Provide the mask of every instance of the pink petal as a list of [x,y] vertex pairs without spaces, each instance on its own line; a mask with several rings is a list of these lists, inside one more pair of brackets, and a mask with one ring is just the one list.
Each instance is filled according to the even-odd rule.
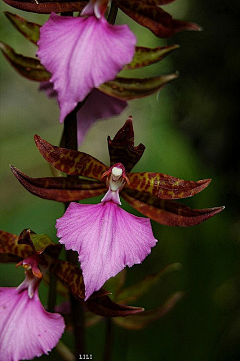
[[130,267],[137,263],[141,263],[151,251],[151,247],[155,246],[157,241],[153,235],[149,218],[140,218],[126,212],[113,202],[105,202],[95,205],[86,205],[75,203],[71,203],[68,208],[63,217],[57,220],[56,226],[57,230],[57,236],[61,238],[60,243],[64,244],[67,249],[71,249],[78,252],[84,279],[85,287],[85,301],[95,291],[99,290],[108,279],[114,276],[122,270],[126,265]]
[[91,126],[98,120],[103,119],[107,119],[113,116],[120,114],[127,106],[127,102],[112,97],[105,94],[101,92],[96,89],[94,89],[90,94],[82,108],[78,111],[77,116],[78,140],[78,144],[81,144],[83,142],[85,135]]
[[115,26],[109,24],[104,17],[97,19],[94,15],[87,17],[66,17],[57,15],[52,13],[49,19],[41,28],[40,32],[39,49],[37,54],[43,64],[52,75],[50,81],[54,83],[54,88],[57,92],[60,105],[60,121],[62,122],[69,113],[76,107],[77,103],[83,101],[91,90],[105,82],[114,79],[118,72],[128,63],[132,60],[135,49],[136,39],[133,33],[129,29],[127,25]]
[[31,360],[36,356],[40,356],[45,353],[46,355],[54,347],[55,347],[61,337],[65,327],[64,321],[61,315],[56,313],[48,313],[43,307],[39,299],[37,289],[35,292],[33,298],[29,298],[27,289],[19,292],[14,288],[0,288],[0,355],[1,360],[8,361]]

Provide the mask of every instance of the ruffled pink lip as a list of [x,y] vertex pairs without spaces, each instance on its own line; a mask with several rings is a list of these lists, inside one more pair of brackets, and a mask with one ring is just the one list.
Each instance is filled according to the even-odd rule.
[[130,267],[134,265],[142,262],[151,251],[151,247],[155,246],[157,241],[154,237],[152,232],[150,220],[146,218],[137,217],[121,209],[116,203],[111,201],[93,205],[86,205],[75,203],[71,203],[68,208],[63,217],[57,220],[56,226],[57,230],[57,235],[60,239],[60,243],[64,244],[67,249],[71,249],[78,252],[84,279],[85,289],[85,300],[87,300],[93,292],[99,290],[108,279],[114,276],[118,273],[126,266]]
[[50,80],[53,84],[54,89],[57,93],[60,110],[60,121],[63,122],[66,116],[76,107],[78,103],[84,100],[91,90],[98,87],[105,82],[114,79],[118,73],[126,64],[130,63],[134,55],[136,42],[136,37],[129,29],[127,25],[112,26],[102,17],[98,20],[94,14],[87,17],[73,17],[59,16],[52,13],[49,19],[41,28],[40,33],[39,48],[37,55],[44,66],[52,75]]

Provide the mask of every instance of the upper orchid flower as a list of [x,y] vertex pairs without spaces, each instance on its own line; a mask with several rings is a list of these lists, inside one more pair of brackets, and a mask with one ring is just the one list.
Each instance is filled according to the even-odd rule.
[[106,281],[117,274],[127,265],[130,267],[137,263],[141,263],[151,251],[151,247],[155,246],[157,241],[154,237],[151,228],[150,219],[137,217],[125,211],[117,205],[121,205],[119,196],[119,192],[129,180],[126,175],[124,166],[120,163],[113,166],[106,172],[102,175],[108,185],[108,191],[103,198],[100,204],[92,205],[87,205],[75,203],[71,203],[63,217],[57,220],[56,226],[57,230],[57,236],[61,238],[60,243],[64,244],[67,249],[71,249],[78,252],[84,279],[85,289],[85,301],[95,291],[99,290]]
[[39,299],[38,292],[38,288],[41,277],[40,269],[37,272],[38,276],[36,278],[35,273],[37,268],[36,263],[36,259],[30,257],[21,263],[26,270],[26,279],[16,288],[0,287],[0,349],[1,359],[5,361],[9,361],[30,360],[37,356],[44,354],[48,354],[56,345],[61,337],[65,327],[64,319],[60,314],[47,312],[43,307]]
[[54,85],[54,90],[56,90],[60,107],[60,121],[63,122],[66,116],[76,107],[78,103],[84,100],[91,90],[98,87],[105,82],[114,79],[117,74],[126,64],[130,63],[134,55],[136,42],[136,37],[129,29],[127,25],[115,26],[108,23],[104,16],[107,4],[106,0],[91,0],[82,11],[83,16],[79,17],[59,16],[52,13],[49,19],[41,28],[40,32],[39,49],[37,54],[41,62],[52,75],[50,80]]

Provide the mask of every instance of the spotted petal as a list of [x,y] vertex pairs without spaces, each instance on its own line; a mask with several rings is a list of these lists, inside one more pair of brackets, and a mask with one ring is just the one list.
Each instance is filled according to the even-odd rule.
[[114,276],[122,270],[126,265],[130,267],[143,261],[157,241],[153,235],[149,219],[137,217],[125,211],[112,202],[105,202],[97,205],[86,205],[75,203],[71,203],[63,217],[57,220],[56,228],[58,229],[57,236],[61,238],[60,243],[65,244],[66,249],[71,249],[79,252],[79,260],[81,264],[85,286],[85,301],[95,291],[99,289],[109,278]]
[[39,49],[37,54],[41,62],[52,75],[50,81],[54,83],[54,88],[57,92],[60,106],[60,121],[62,122],[65,118],[76,106],[79,102],[83,101],[92,89],[99,86],[105,82],[114,79],[117,74],[127,63],[131,62],[135,50],[136,38],[126,25],[114,26],[108,24],[104,17],[97,19],[94,15],[87,17],[71,17],[57,16],[54,12],[43,26],[40,31]]

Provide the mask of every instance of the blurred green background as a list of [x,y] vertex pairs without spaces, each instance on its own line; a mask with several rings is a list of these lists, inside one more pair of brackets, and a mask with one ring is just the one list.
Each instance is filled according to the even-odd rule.
[[[138,171],[157,171],[181,178],[195,180],[212,177],[212,182],[205,191],[184,202],[193,208],[203,208],[225,205],[226,209],[219,215],[197,226],[190,228],[172,228],[152,223],[155,237],[160,241],[142,265],[137,265],[127,271],[127,285],[133,284],[146,275],[156,272],[173,262],[181,262],[182,268],[166,277],[147,295],[139,300],[135,305],[151,309],[164,302],[173,292],[181,290],[186,291],[185,296],[170,313],[141,331],[127,331],[116,326],[114,330],[113,361],[133,361],[137,360],[168,361],[178,360],[191,361],[240,361],[240,271],[239,266],[240,238],[239,201],[240,196],[239,145],[239,75],[240,69],[239,24],[240,6],[239,1],[178,0],[164,8],[177,19],[192,21],[202,26],[203,32],[184,32],[166,40],[158,39],[149,31],[131,21],[119,12],[118,23],[127,22],[138,38],[138,45],[152,47],[178,43],[181,47],[160,63],[142,71],[127,72],[126,76],[151,76],[179,71],[179,79],[166,86],[158,94],[130,102],[127,110],[117,118],[98,122],[89,132],[81,149],[108,164],[107,135],[113,137],[129,115],[133,115],[136,144],[142,143],[147,147],[144,156],[133,170]],[[59,112],[56,101],[47,99],[44,94],[38,91],[38,84],[24,79],[12,69],[1,55],[1,168],[1,229],[18,235],[24,228],[30,228],[38,233],[46,233],[56,241],[55,222],[64,212],[62,204],[37,198],[26,191],[12,175],[9,165],[14,165],[31,177],[51,176],[50,169],[35,147],[32,135],[36,133],[53,144],[58,145],[63,128],[58,122]],[[35,54],[36,48],[20,35],[7,20],[2,11],[6,10],[42,24],[49,17],[19,11],[1,3],[0,25],[1,29],[1,39],[20,53],[30,56]],[[95,361],[102,360],[106,325],[102,323],[87,330],[87,351]],[[17,286],[22,280],[23,272],[12,265],[0,265],[1,286]],[[54,350],[49,357],[43,356],[40,360],[61,360]],[[72,336],[67,332],[63,339],[72,348]],[[42,287],[41,299],[46,303],[46,289]],[[135,212],[127,206],[128,211]]]

